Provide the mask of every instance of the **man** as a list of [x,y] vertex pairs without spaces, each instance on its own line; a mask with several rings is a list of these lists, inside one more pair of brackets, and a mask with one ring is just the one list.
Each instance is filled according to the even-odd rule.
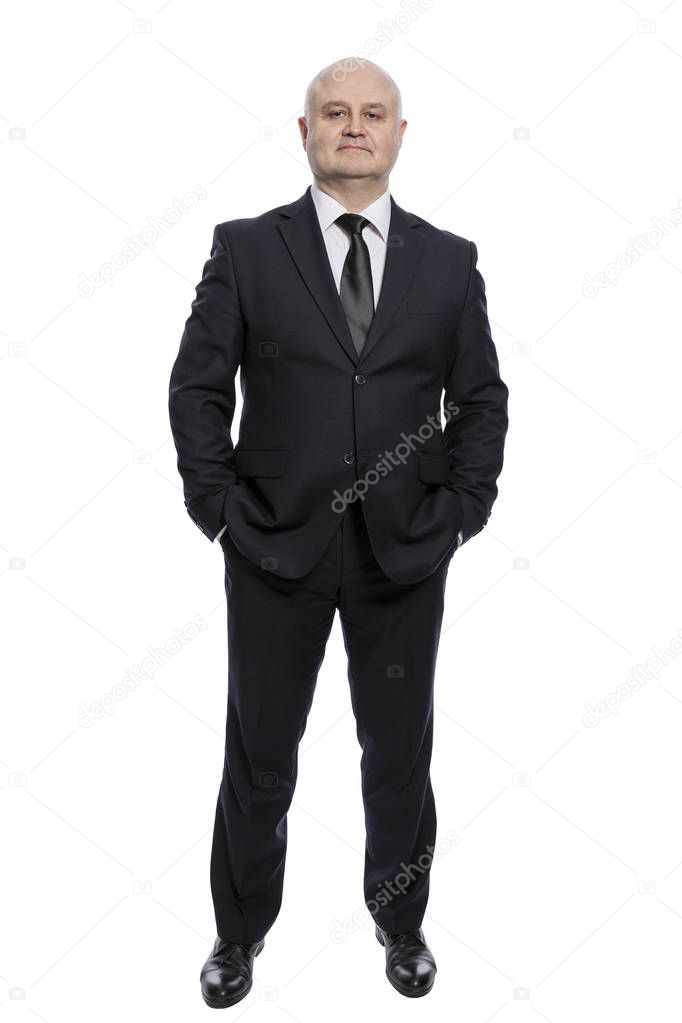
[[[409,998],[430,992],[437,967],[422,930],[437,819],[429,774],[433,728],[433,683],[448,566],[456,549],[485,527],[496,496],[507,426],[507,386],[501,381],[474,244],[398,207],[387,186],[406,128],[397,85],[377,66],[368,62],[343,72],[344,63],[323,69],[309,85],[299,128],[314,180],[299,199],[256,217],[218,224],[170,379],[170,415],[187,511],[211,542],[218,537],[225,556],[229,663],[225,763],[216,809],[210,873],[218,936],[201,973],[202,995],[209,1006],[224,1007],[240,1001],[251,989],[253,962],[281,908],[288,816],[297,776],[297,756],[335,611],[340,613],[359,742],[366,827],[364,896],[385,954],[387,979]],[[238,366],[244,403],[236,446],[230,437]],[[417,862],[421,865],[401,894],[389,881]]]

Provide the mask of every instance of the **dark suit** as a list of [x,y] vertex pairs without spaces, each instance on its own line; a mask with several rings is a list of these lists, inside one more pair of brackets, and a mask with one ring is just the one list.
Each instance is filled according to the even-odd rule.
[[[228,523],[223,537],[228,601],[229,678],[225,768],[217,805],[211,871],[218,935],[229,940],[254,942],[262,938],[280,909],[286,845],[286,813],[294,791],[298,749],[335,610],[339,610],[349,662],[349,677],[360,742],[367,835],[364,896],[369,906],[379,886],[435,841],[435,811],[429,777],[433,708],[433,681],[447,569],[461,531],[464,543],[486,525],[495,499],[507,427],[507,388],[501,380],[474,243],[433,226],[391,202],[390,230],[380,297],[364,349],[356,355],[308,187],[300,199],[259,216],[218,224],[170,379],[170,417],[188,513],[210,540]],[[400,897],[371,909],[379,925],[390,932],[420,926],[428,891],[428,869]],[[231,437],[237,367],[241,367],[243,410],[236,446]]]
[[[485,526],[496,496],[507,424],[507,388],[500,379],[474,243],[434,227],[391,202],[392,213],[383,282],[374,319],[363,350],[358,358],[335,285],[308,187],[302,198],[257,217],[219,224],[170,378],[170,416],[188,512],[211,541],[226,521],[232,540],[249,559],[286,578],[300,578],[317,562],[339,524],[334,499],[374,470],[380,478],[367,486],[363,506],[375,556],[389,579],[412,584],[428,575],[453,546],[460,528],[465,542]],[[236,447],[229,433],[235,406],[234,378],[239,365],[244,403]],[[440,431],[429,427],[429,417],[439,417],[443,389],[445,406],[459,409]]]

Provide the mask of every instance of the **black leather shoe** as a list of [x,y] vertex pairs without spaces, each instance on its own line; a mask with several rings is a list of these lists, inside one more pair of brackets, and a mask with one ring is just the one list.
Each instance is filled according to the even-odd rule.
[[264,941],[252,944],[244,944],[225,941],[218,937],[215,941],[212,952],[202,968],[200,976],[202,995],[206,1004],[213,1008],[224,1008],[235,1004],[248,994],[252,986],[252,973],[254,957],[259,954],[264,946]]
[[422,929],[396,933],[387,933],[375,924],[376,937],[386,950],[386,976],[394,988],[406,997],[418,997],[428,994],[432,989],[437,968],[434,957],[425,941]]

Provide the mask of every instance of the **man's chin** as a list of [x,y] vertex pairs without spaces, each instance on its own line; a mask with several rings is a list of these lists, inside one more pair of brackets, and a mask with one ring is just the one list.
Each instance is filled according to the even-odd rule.
[[339,178],[352,179],[368,178],[374,176],[373,170],[368,167],[350,167],[347,162],[334,168],[334,175]]

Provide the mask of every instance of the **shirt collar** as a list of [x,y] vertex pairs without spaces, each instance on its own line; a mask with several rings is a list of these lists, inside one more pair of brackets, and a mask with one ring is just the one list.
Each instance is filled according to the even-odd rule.
[[[324,191],[313,181],[311,185],[311,196],[315,205],[321,229],[323,233],[331,226],[340,215],[348,211],[334,198]],[[385,244],[387,242],[391,213],[391,205],[389,187],[366,208],[360,213],[376,228]]]

